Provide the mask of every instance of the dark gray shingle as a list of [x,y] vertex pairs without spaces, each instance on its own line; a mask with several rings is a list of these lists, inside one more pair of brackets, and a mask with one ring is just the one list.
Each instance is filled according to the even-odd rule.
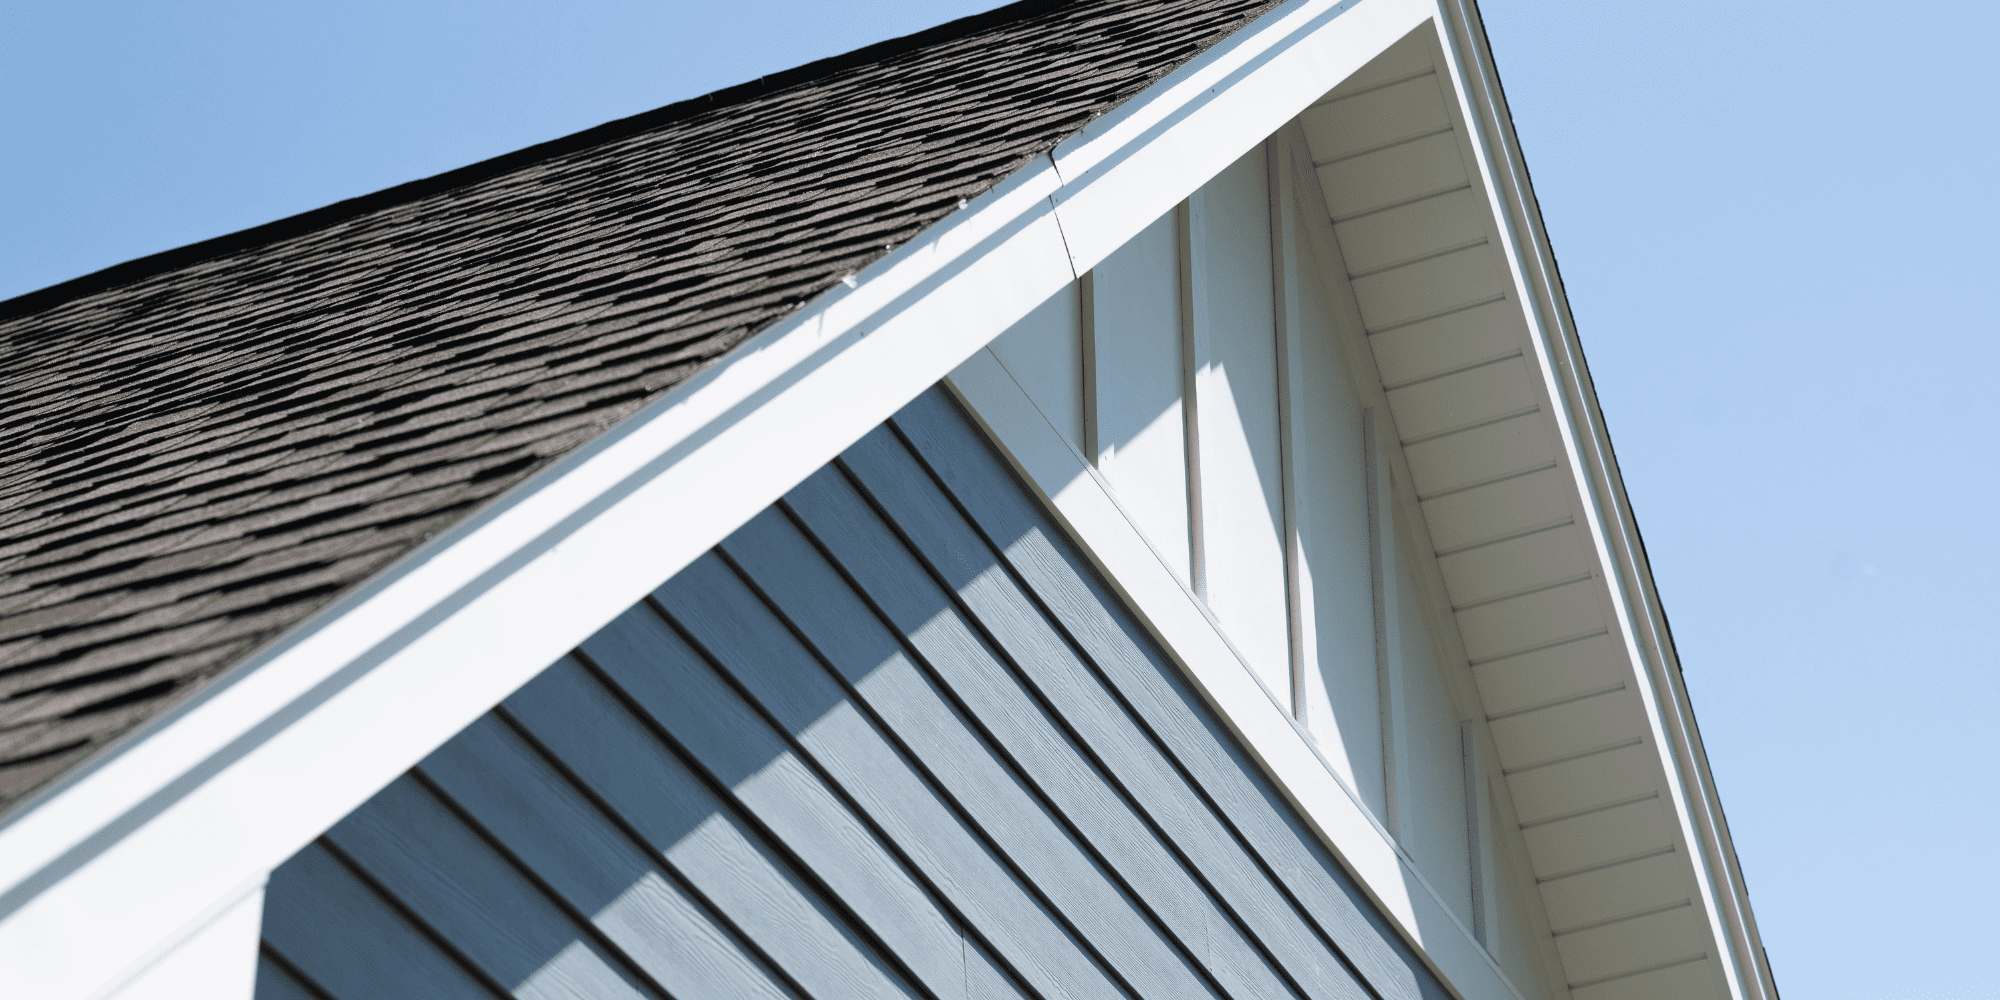
[[1021,4],[588,131],[564,140],[0,303],[0,809],[220,674],[383,567],[903,241],[1270,7],[1272,0],[1100,0]]

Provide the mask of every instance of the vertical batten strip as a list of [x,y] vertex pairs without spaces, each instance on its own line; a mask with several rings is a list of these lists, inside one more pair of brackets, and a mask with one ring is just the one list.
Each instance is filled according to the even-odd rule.
[[1407,841],[1403,820],[1409,796],[1405,784],[1408,771],[1404,728],[1401,723],[1404,702],[1399,617],[1393,494],[1378,407],[1368,407],[1363,410],[1364,457],[1366,468],[1369,540],[1384,789],[1384,826],[1399,844]]
[[1309,598],[1310,576],[1305,561],[1301,529],[1306,499],[1298,489],[1296,444],[1306,436],[1294,425],[1298,417],[1297,401],[1303,397],[1299,289],[1294,192],[1288,136],[1282,132],[1267,141],[1266,163],[1272,259],[1274,334],[1276,340],[1279,453],[1291,712],[1302,723],[1310,719],[1306,671],[1317,664]]
[[1203,215],[1199,208],[1200,190],[1176,207],[1182,334],[1182,385],[1189,543],[1189,584],[1194,593],[1205,602],[1208,597],[1204,538],[1200,449],[1199,372],[1208,364],[1210,354],[1205,277]]
[[1475,722],[1461,721],[1459,725],[1468,874],[1471,931],[1475,941],[1491,950],[1487,905],[1491,892],[1486,882],[1491,866],[1485,855],[1489,839],[1484,828],[1485,811],[1481,787],[1479,759],[1477,752]]
[[1081,389],[1081,450],[1092,468],[1101,468],[1103,458],[1099,430],[1097,369],[1095,270],[1085,272],[1078,280],[1078,295]]

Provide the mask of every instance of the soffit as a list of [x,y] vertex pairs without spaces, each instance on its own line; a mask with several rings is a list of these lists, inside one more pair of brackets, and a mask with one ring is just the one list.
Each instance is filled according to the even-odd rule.
[[1641,677],[1614,617],[1607,565],[1590,535],[1576,476],[1565,455],[1554,402],[1561,392],[1545,383],[1530,337],[1529,310],[1512,278],[1497,220],[1435,31],[1426,27],[1406,38],[1317,102],[1300,120],[1403,452],[1407,473],[1485,712],[1572,996],[1579,1000],[1726,995],[1717,942],[1700,890],[1701,871],[1687,844],[1662,764],[1672,752],[1658,745],[1639,692]]

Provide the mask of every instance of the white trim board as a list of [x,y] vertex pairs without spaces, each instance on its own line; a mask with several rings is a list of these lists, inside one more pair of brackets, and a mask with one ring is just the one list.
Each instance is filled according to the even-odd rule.
[[214,907],[259,877],[965,359],[1391,43],[1436,13],[1420,0],[1296,0],[1278,7],[869,268],[733,351],[725,359],[399,563],[69,779],[16,811],[0,829],[0,959],[12,989],[40,998],[86,997],[135,975],[156,955],[200,931]]

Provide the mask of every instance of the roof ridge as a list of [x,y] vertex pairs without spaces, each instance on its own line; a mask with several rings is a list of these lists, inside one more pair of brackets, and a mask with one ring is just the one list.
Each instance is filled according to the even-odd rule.
[[129,260],[0,301],[0,322],[19,318],[83,296],[239,251],[319,230],[350,219],[495,177],[568,153],[580,151],[840,73],[1085,0],[1018,0],[1003,6],[780,71],[458,167],[242,229]]

